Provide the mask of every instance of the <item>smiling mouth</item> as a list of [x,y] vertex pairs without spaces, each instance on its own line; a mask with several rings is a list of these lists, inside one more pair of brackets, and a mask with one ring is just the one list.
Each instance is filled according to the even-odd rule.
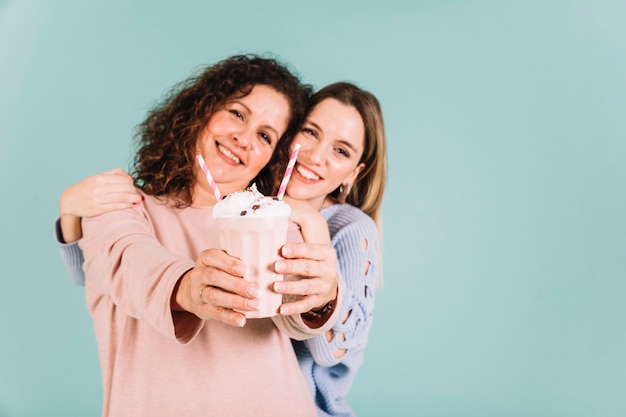
[[229,150],[222,145],[218,143],[217,146],[218,150],[225,156],[237,164],[241,164],[241,160],[234,154]]
[[298,164],[297,163],[295,168],[298,173],[303,177],[306,179],[316,181],[320,179],[320,177],[302,166]]

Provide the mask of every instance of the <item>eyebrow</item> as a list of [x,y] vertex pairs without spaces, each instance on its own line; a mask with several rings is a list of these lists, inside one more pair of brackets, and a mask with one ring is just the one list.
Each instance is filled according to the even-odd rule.
[[[339,143],[349,148],[354,152],[358,152],[358,150],[349,142],[345,140],[341,139],[340,138]],[[309,124],[313,126],[316,130],[323,132],[323,129],[318,125],[314,122],[309,120],[305,122],[305,124]]]
[[[262,125],[261,128],[264,128],[273,132],[277,139],[280,139],[280,136],[275,128],[270,125]],[[244,107],[249,114],[253,114],[252,110],[246,105],[242,102],[236,99],[231,101],[231,103],[236,103]]]

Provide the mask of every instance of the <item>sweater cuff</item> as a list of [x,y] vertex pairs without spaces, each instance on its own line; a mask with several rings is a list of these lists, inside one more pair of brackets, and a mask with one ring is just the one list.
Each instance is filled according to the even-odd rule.
[[[172,311],[170,307],[171,321],[174,334],[177,341],[182,344],[186,344],[192,341],[199,333],[203,327],[204,321],[192,313],[185,311]],[[171,288],[168,292],[170,295],[170,300],[175,296],[174,291],[178,288],[178,284],[183,275],[195,266],[194,262],[190,261],[179,264],[177,267],[176,277],[178,275],[178,279],[174,281]]]
[[[337,358],[334,356],[335,344],[333,340],[327,341],[325,333],[324,335],[317,336],[306,340],[305,343],[308,349],[311,353],[316,363],[323,367],[330,367],[335,365],[340,362],[343,358]],[[338,337],[338,335],[334,333],[333,337]]]
[[60,218],[57,218],[54,225],[55,226],[54,231],[56,242],[59,244],[66,244],[62,236],[61,228],[60,223]]
[[84,261],[83,253],[79,246],[78,241],[70,243],[65,243],[62,237],[59,218],[55,223],[55,228],[54,230],[55,238],[63,264],[64,264],[73,283],[78,286],[85,286],[84,275],[82,269]]

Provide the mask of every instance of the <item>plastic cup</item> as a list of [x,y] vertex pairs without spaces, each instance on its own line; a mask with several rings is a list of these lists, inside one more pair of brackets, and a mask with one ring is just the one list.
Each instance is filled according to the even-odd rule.
[[258,284],[260,305],[257,310],[249,311],[241,311],[248,318],[261,318],[270,317],[278,314],[278,310],[282,302],[282,294],[275,293],[271,288],[274,281],[283,281],[283,275],[274,272],[273,265],[276,260],[280,259],[279,250],[286,242],[289,222],[289,216],[263,217],[252,217],[238,216],[216,218],[218,227],[220,246],[230,255],[238,258],[245,262],[248,268],[247,272],[244,278]]

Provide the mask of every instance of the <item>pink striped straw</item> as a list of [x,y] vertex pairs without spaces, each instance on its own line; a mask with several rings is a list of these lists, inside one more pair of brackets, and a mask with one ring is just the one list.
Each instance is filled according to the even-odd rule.
[[201,154],[196,154],[196,158],[215,196],[218,201],[221,200],[221,194],[203,158]]
[[300,144],[295,144],[294,148],[292,152],[284,175],[277,195],[278,199],[282,200],[286,190],[286,188],[293,170],[297,157],[300,148]]

